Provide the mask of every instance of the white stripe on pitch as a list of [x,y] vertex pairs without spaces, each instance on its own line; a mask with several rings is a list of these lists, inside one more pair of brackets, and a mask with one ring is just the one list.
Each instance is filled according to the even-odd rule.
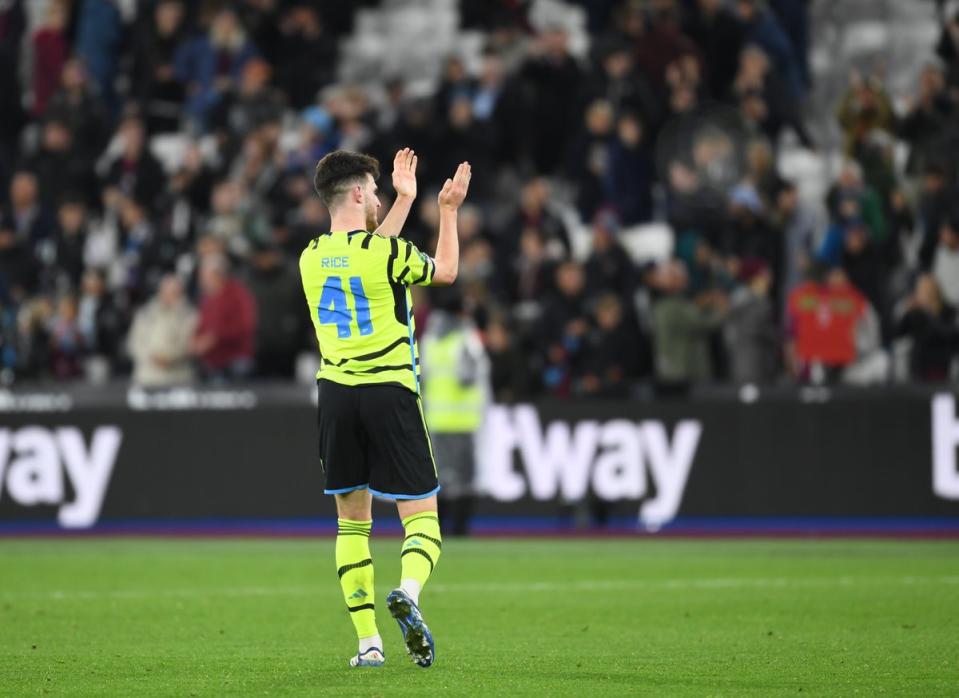
[[[827,588],[878,586],[945,585],[959,585],[959,576],[841,577],[800,578],[778,577],[764,578],[730,577],[694,579],[684,578],[660,580],[586,580],[562,582],[540,582],[440,583],[427,586],[430,593],[489,593],[520,592],[524,593],[580,591],[661,590],[689,590]],[[251,587],[151,589],[79,590],[55,590],[24,592],[0,591],[0,600],[73,600],[223,597],[313,596],[323,588],[318,585],[309,587]]]

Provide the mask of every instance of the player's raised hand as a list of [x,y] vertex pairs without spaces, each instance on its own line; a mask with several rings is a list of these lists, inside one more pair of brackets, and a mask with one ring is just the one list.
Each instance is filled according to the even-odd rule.
[[447,179],[438,197],[438,203],[441,208],[447,208],[455,210],[460,207],[465,199],[468,189],[471,173],[471,168],[468,162],[463,162],[458,166],[457,170],[452,179]]
[[417,157],[412,149],[405,148],[398,151],[394,159],[392,178],[393,186],[398,196],[402,196],[411,198],[415,198],[417,193],[417,187],[415,174],[417,162]]

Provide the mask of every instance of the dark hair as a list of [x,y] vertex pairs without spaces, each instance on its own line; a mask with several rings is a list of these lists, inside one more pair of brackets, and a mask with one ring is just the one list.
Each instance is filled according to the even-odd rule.
[[355,184],[365,182],[365,175],[370,173],[375,181],[379,176],[379,165],[376,159],[367,155],[342,150],[338,150],[328,154],[321,159],[317,165],[314,180],[314,187],[325,205],[329,208],[347,189]]

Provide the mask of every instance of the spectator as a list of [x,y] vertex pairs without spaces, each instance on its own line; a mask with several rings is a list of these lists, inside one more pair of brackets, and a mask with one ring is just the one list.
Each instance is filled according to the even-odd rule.
[[180,46],[174,58],[176,78],[185,84],[187,93],[186,112],[192,120],[194,128],[202,132],[207,130],[209,114],[234,88],[240,77],[244,66],[257,53],[248,39],[235,11],[224,5],[213,17],[208,31]]
[[34,255],[27,243],[17,235],[15,228],[11,225],[12,221],[0,221],[0,288],[3,292],[15,305],[27,300],[37,289],[38,281],[38,270]]
[[60,205],[58,209],[58,224],[56,232],[56,248],[54,264],[56,268],[62,271],[70,288],[79,287],[85,266],[85,252],[88,234],[86,205],[82,199],[67,197]]
[[154,241],[155,235],[154,227],[147,214],[146,207],[134,198],[122,197],[119,206],[119,216],[121,239],[120,253],[116,260],[116,266],[123,288],[136,298],[140,298],[143,291],[150,283],[148,276],[151,270],[147,261],[149,248]]
[[932,274],[938,285],[942,296],[947,303],[954,307],[959,307],[959,210],[954,210],[949,218],[944,221],[940,229],[939,243],[936,249],[932,265]]
[[197,325],[191,346],[192,353],[198,358],[204,378],[214,382],[228,382],[249,376],[253,369],[255,333],[257,318],[257,311],[254,299],[246,287],[229,274],[226,258],[215,256],[203,260],[200,267],[199,284],[202,294]]
[[142,18],[136,37],[131,75],[134,92],[139,102],[145,119],[147,132],[151,134],[172,132],[178,129],[180,122],[180,113],[185,97],[184,85],[176,78],[174,62],[177,48],[184,41],[186,18],[183,0],[159,0],[147,18]]
[[68,194],[82,198],[88,204],[95,204],[97,196],[97,181],[94,175],[91,160],[84,156],[81,148],[74,145],[74,137],[65,122],[50,117],[43,126],[41,145],[35,154],[24,162],[24,166],[35,175],[42,209],[46,211],[54,210],[62,197]]
[[629,299],[634,289],[636,278],[634,265],[627,252],[616,238],[618,230],[618,222],[613,214],[607,211],[596,216],[593,223],[591,252],[584,265],[587,281],[587,287],[591,295],[598,296],[606,292],[612,292],[625,301]]
[[857,158],[872,131],[877,129],[891,134],[894,129],[895,115],[890,98],[879,79],[873,75],[865,79],[855,70],[851,73],[849,88],[841,101],[837,111],[838,120],[843,131],[844,144],[843,148],[846,156]]
[[850,284],[845,272],[836,266],[828,271],[824,282],[818,281],[819,269],[810,270],[810,279],[793,289],[789,297],[788,306],[792,339],[788,349],[789,359],[794,375],[802,381],[835,382],[841,378],[843,369],[853,364],[857,358],[856,333],[858,325],[865,319],[868,312],[868,304],[864,296]]
[[101,355],[118,366],[122,341],[127,329],[127,322],[122,312],[107,289],[103,272],[96,269],[90,269],[83,274],[78,310],[77,326],[83,339],[83,345],[89,353]]
[[244,189],[234,181],[223,181],[214,188],[212,196],[212,215],[207,222],[206,227],[207,233],[220,239],[232,256],[244,258],[248,255],[251,244],[256,240],[266,240],[269,234],[268,221],[264,213],[244,197]]
[[107,107],[112,110],[116,105],[116,96],[114,83],[119,70],[120,54],[123,43],[123,22],[118,4],[113,0],[84,0],[79,9],[76,32],[75,51],[88,68]]
[[924,171],[926,167],[937,159],[942,141],[947,129],[955,117],[956,109],[955,101],[948,93],[942,69],[938,65],[930,64],[924,67],[919,77],[918,93],[911,103],[904,118],[900,120],[898,136],[909,145],[909,155],[905,172],[912,174]]
[[37,117],[42,117],[46,110],[48,101],[55,91],[60,81],[61,72],[69,54],[69,45],[66,33],[66,26],[68,18],[68,8],[65,0],[55,0],[48,5],[44,24],[32,36],[33,62],[32,74],[33,80],[33,114]]
[[847,220],[852,217],[861,217],[868,229],[871,238],[876,242],[882,242],[886,237],[886,223],[882,202],[876,192],[866,185],[863,179],[862,168],[855,161],[846,161],[841,169],[837,182],[832,186],[827,195],[827,205],[833,221]]
[[437,140],[438,157],[434,170],[443,173],[455,170],[459,162],[469,161],[478,173],[471,182],[471,191],[481,202],[489,192],[489,173],[492,162],[490,157],[493,145],[492,134],[486,123],[474,121],[473,101],[467,93],[453,98]]
[[684,31],[699,47],[702,53],[708,94],[715,100],[721,100],[726,98],[738,69],[738,59],[744,40],[744,32],[743,27],[729,9],[724,6],[723,0],[697,0],[697,10],[690,13],[684,26]]
[[773,143],[777,142],[783,127],[792,127],[803,146],[812,147],[812,140],[802,120],[799,100],[790,90],[788,84],[772,63],[764,48],[757,44],[748,44],[740,55],[740,66],[733,84],[733,94],[738,100],[743,120],[754,136],[762,134]]
[[947,67],[947,82],[954,89],[959,87],[959,9],[956,9],[951,18],[944,18],[939,41],[936,48],[936,53],[945,63]]
[[655,334],[655,374],[658,381],[665,386],[676,386],[713,381],[716,377],[710,346],[712,335],[720,329],[725,318],[728,302],[721,292],[714,290],[704,292],[694,300],[687,297],[688,277],[684,264],[677,261],[670,261],[662,265],[653,272],[654,284],[661,295],[653,304],[653,319]]
[[12,179],[10,190],[10,209],[3,225],[8,226],[16,233],[17,238],[31,249],[37,249],[52,238],[55,228],[55,222],[42,206],[39,197],[38,183],[35,175],[28,171],[18,171]]
[[555,275],[555,292],[548,297],[545,303],[540,326],[541,337],[545,340],[545,362],[543,374],[543,384],[548,393],[558,396],[567,396],[577,389],[586,351],[586,340],[590,325],[590,314],[587,302],[585,273],[581,265],[567,260],[557,267]]
[[531,56],[520,70],[519,77],[527,87],[528,100],[525,111],[525,123],[519,126],[523,135],[521,142],[525,145],[537,174],[553,174],[561,163],[563,152],[555,144],[569,142],[578,122],[576,106],[581,95],[583,79],[582,71],[574,58],[570,55],[568,46],[569,38],[565,30],[554,26],[536,37],[531,47]]
[[490,361],[490,379],[495,402],[509,404],[528,400],[538,391],[534,381],[534,375],[530,370],[527,354],[520,345],[511,327],[502,318],[498,317],[490,321],[486,329],[486,346]]
[[78,322],[78,301],[73,295],[65,295],[58,300],[56,313],[51,320],[49,333],[50,353],[50,372],[56,380],[72,380],[83,376],[83,364],[88,348]]
[[84,160],[91,161],[99,157],[104,146],[108,116],[102,102],[90,84],[86,68],[80,59],[72,58],[64,65],[59,89],[52,95],[47,112],[47,120],[54,119],[66,125],[78,153]]
[[498,255],[508,262],[516,255],[518,242],[515,231],[530,229],[537,230],[546,245],[547,255],[555,259],[570,254],[570,241],[567,229],[561,218],[548,208],[551,190],[548,182],[543,178],[532,178],[521,189],[519,210],[514,214],[505,229],[499,233],[495,242]]
[[630,39],[634,44],[637,69],[661,100],[668,92],[666,78],[667,67],[687,55],[697,55],[696,45],[682,33],[678,22],[675,0],[654,0],[649,16],[645,14],[636,6],[631,6],[625,20],[625,28]]
[[246,284],[256,304],[258,321],[255,336],[256,358],[256,376],[292,379],[297,354],[302,343],[304,332],[302,305],[302,290],[295,265],[283,256],[282,251],[273,245],[261,245],[253,249]]
[[804,203],[800,200],[799,191],[793,182],[785,182],[775,196],[775,207],[773,211],[773,221],[783,232],[783,246],[782,277],[779,296],[784,304],[792,290],[806,278],[816,249],[818,223],[815,213]]
[[514,303],[528,302],[537,306],[552,288],[552,279],[554,275],[555,263],[548,253],[546,244],[541,233],[536,228],[524,228],[520,234],[519,253],[511,259],[511,276],[513,283],[509,300]]
[[[17,334],[18,374],[22,377],[36,379],[46,379],[51,376],[53,364],[52,360],[53,352],[51,337],[51,327],[54,314],[54,308],[51,298],[47,296],[38,296],[23,303],[17,318]],[[0,246],[2,246],[3,236],[0,232]]]
[[181,281],[174,275],[167,275],[162,280],[155,296],[136,313],[129,335],[127,349],[134,363],[133,382],[141,387],[166,387],[191,383],[194,379],[191,352],[191,342],[196,322],[196,313],[185,298]]
[[288,97],[292,107],[297,110],[305,108],[314,102],[319,91],[333,80],[335,75],[336,43],[328,34],[316,8],[308,4],[300,4],[290,7],[282,16],[279,27],[281,39],[277,48],[277,84]]
[[613,106],[617,112],[632,112],[638,114],[647,124],[658,125],[662,117],[661,108],[654,93],[644,78],[637,74],[635,67],[635,56],[630,43],[613,37],[600,47],[598,56],[599,68],[595,70],[589,81],[589,94],[592,99],[604,100]]
[[632,383],[639,375],[643,364],[647,362],[646,347],[635,322],[628,314],[620,297],[614,294],[607,293],[597,300],[594,313],[594,328],[588,336],[586,358],[579,389],[583,394],[608,398],[627,397]]
[[957,200],[957,192],[952,182],[950,182],[944,166],[938,163],[930,163],[926,168],[921,179],[918,201],[917,223],[921,236],[919,259],[920,267],[924,270],[930,269],[934,260],[936,249],[939,243],[941,230]]
[[624,225],[628,226],[651,221],[653,217],[653,196],[654,166],[652,153],[644,126],[639,117],[632,113],[626,112],[619,116],[616,129],[616,137],[610,148],[608,172],[605,184],[609,203],[614,207]]
[[104,181],[104,201],[107,206],[116,206],[121,196],[131,197],[146,204],[151,211],[158,202],[160,195],[165,191],[165,175],[160,164],[147,147],[143,122],[136,116],[125,117],[119,126],[118,133],[121,150],[120,154],[110,165]]
[[910,339],[912,344],[910,354],[910,376],[913,380],[930,383],[944,383],[953,376],[953,364],[959,352],[959,330],[955,308],[945,303],[934,278],[927,273],[918,278],[908,307],[897,324],[896,335]]
[[809,61],[809,30],[810,20],[809,3],[805,0],[769,0],[770,7],[791,43],[804,89],[808,89],[812,82]]
[[768,264],[763,260],[753,258],[742,261],[739,273],[740,284],[731,295],[729,313],[725,326],[725,337],[730,363],[730,378],[737,384],[767,384],[774,382],[779,373],[781,352],[780,335],[775,319],[775,310],[770,294],[773,284],[773,278]]
[[776,16],[758,0],[736,0],[735,5],[736,12],[745,29],[747,42],[756,44],[769,56],[777,74],[782,75],[792,100],[800,100],[805,91],[801,68],[794,47],[784,32]]
[[843,242],[842,265],[851,283],[862,293],[877,312],[884,325],[888,318],[888,310],[885,294],[886,268],[884,255],[878,244],[872,241],[864,224],[860,221],[854,221],[847,227]]
[[611,151],[615,121],[612,104],[602,100],[597,100],[590,104],[586,110],[583,128],[572,142],[568,157],[567,173],[576,191],[576,203],[582,220],[590,220],[606,200],[605,186],[611,175],[610,169]]
[[285,97],[276,89],[270,86],[272,71],[270,65],[260,58],[254,57],[245,63],[241,71],[238,88],[222,101],[218,108],[222,110],[225,116],[224,120],[231,133],[241,137],[249,134],[266,125],[280,125],[285,107]]

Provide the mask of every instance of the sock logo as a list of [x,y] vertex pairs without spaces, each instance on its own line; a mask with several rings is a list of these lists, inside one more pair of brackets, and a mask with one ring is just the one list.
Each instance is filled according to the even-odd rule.
[[367,597],[369,595],[362,589],[357,589],[349,598],[349,600],[360,600]]
[[407,543],[405,547],[418,546],[422,547],[422,543],[421,543],[415,538],[413,538]]

